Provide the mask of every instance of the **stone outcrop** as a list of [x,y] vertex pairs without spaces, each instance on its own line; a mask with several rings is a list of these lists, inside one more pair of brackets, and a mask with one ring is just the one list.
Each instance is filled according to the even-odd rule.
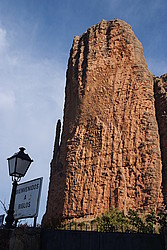
[[167,205],[167,73],[159,78],[157,77],[154,78],[155,94],[155,102],[157,118],[159,126],[160,139],[161,151],[163,168],[162,175],[163,191],[165,204]]
[[[163,204],[162,190],[162,167],[159,132],[156,117],[154,91],[154,81],[153,76],[149,71],[144,57],[141,43],[135,36],[130,26],[123,21],[117,19],[113,21],[104,21],[91,27],[81,36],[76,36],[73,42],[68,65],[65,98],[63,129],[59,144],[60,128],[60,120],[57,126],[56,139],[53,157],[51,164],[51,171],[47,209],[42,223],[47,226],[54,226],[59,220],[86,217],[94,217],[107,211],[113,206],[124,210],[125,213],[128,208],[147,211],[155,210]],[[161,94],[157,85],[157,102],[167,97],[163,95],[165,83],[161,78],[162,89]],[[161,140],[161,147],[165,147],[165,141]],[[162,120],[162,135],[164,125]],[[166,156],[164,152],[164,162]]]

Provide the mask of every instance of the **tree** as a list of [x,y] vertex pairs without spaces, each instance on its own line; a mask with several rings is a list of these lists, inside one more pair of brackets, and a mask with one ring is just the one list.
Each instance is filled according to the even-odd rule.
[[131,226],[131,230],[129,231],[141,233],[145,233],[146,232],[146,228],[144,223],[142,219],[140,217],[137,212],[131,209],[129,209],[128,214],[128,219]]
[[157,215],[157,219],[159,226],[160,230],[159,228],[160,233],[162,233],[164,228],[167,227],[167,211],[159,211]]
[[104,214],[100,217],[97,218],[98,227],[100,232],[128,232],[149,233],[162,233],[163,229],[163,228],[167,226],[167,212],[163,211],[158,212],[158,214],[153,213],[155,212],[147,213],[148,214],[143,213],[137,214],[139,213],[131,209],[129,209],[128,214],[126,217],[123,213],[123,212],[113,208],[110,212]]
[[146,233],[155,233],[156,231],[157,218],[154,212],[152,212],[146,215],[146,217],[145,222],[146,220]]
[[100,217],[97,220],[100,233],[101,232],[125,232],[129,230],[128,220],[127,219],[124,215],[122,211],[120,211],[117,209],[112,208],[110,212],[104,214]]

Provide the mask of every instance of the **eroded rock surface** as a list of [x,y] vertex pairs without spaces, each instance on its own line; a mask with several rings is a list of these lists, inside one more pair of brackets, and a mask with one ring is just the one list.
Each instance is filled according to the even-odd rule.
[[47,209],[43,223],[52,226],[61,218],[67,219],[93,216],[94,217],[107,211],[113,206],[122,209],[126,212],[128,208],[139,210],[156,210],[162,203],[162,194],[161,190],[162,180],[162,167],[158,128],[155,111],[154,86],[153,76],[149,71],[143,53],[142,46],[129,25],[123,21],[117,19],[113,21],[104,21],[91,27],[82,35],[74,38],[68,65],[63,127],[60,146],[56,143],[53,159],[51,163],[51,173]]
[[155,77],[154,79],[155,87],[155,92],[156,110],[157,118],[159,126],[160,139],[161,151],[163,167],[162,176],[163,191],[165,203],[167,206],[167,74],[165,74],[159,78]]

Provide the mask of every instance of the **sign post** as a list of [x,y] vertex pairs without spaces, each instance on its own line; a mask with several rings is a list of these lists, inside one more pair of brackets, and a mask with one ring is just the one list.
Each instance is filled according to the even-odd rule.
[[22,183],[17,186],[16,194],[14,212],[14,219],[16,220],[26,218],[33,218],[34,216],[34,225],[36,224],[35,221],[38,215],[39,204],[43,177],[36,179],[23,183]]

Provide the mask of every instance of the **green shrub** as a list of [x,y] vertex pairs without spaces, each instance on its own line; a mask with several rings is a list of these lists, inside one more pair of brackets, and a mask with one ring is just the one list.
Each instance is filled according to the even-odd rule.
[[97,222],[98,226],[100,232],[126,232],[147,233],[160,233],[164,230],[162,229],[167,226],[167,214],[163,211],[159,212],[156,214],[153,212],[145,214],[146,213],[139,213],[131,209],[130,208],[126,217],[123,212],[116,209],[112,208],[110,212],[104,214],[100,217],[97,218]]

